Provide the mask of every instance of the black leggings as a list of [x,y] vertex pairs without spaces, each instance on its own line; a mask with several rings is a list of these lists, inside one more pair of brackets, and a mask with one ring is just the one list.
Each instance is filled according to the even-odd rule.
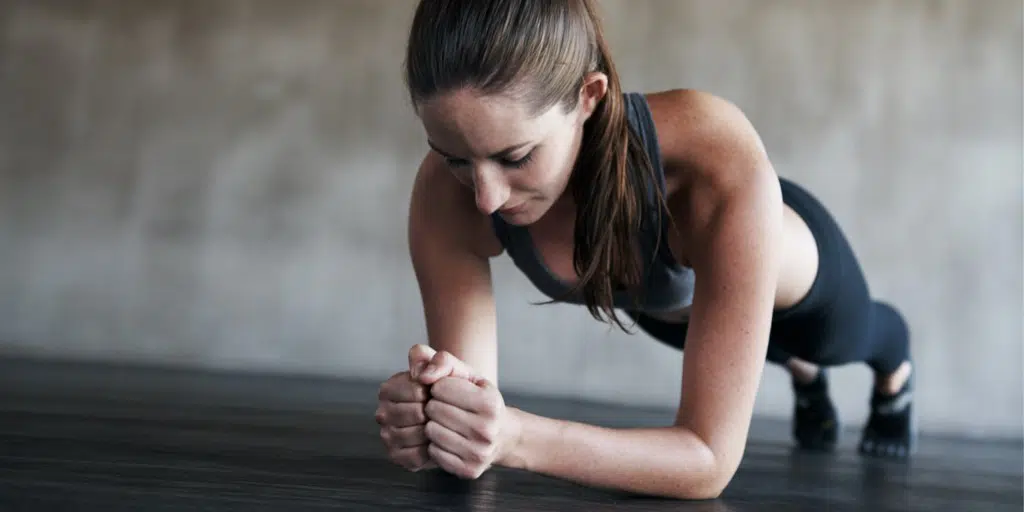
[[[840,228],[825,207],[808,192],[791,181],[780,179],[783,199],[808,225],[816,241],[819,253],[819,266],[815,280],[806,297],[794,306],[773,313],[767,357],[767,361],[783,365],[793,356],[823,366],[834,366],[863,361],[877,373],[891,373],[909,358],[909,332],[903,317],[894,307],[886,303],[872,300],[867,283],[853,250]],[[688,324],[664,322],[642,314],[630,313],[640,328],[658,340],[681,350],[684,346]]]

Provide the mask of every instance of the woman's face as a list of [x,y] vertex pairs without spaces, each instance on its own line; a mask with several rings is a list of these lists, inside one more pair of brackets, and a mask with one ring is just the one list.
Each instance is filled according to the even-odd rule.
[[465,88],[432,99],[418,106],[418,113],[423,123],[431,148],[442,157],[455,177],[474,191],[478,210],[487,215],[497,212],[510,224],[527,225],[541,218],[562,195],[566,188],[578,154],[584,125],[603,93],[603,84],[599,78],[598,88],[588,84],[583,88],[578,109],[565,113],[560,105],[532,117],[524,107],[506,96],[484,96]]

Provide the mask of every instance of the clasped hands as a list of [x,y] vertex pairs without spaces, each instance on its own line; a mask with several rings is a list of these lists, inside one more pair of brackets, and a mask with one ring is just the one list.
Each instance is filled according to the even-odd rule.
[[380,435],[392,461],[411,471],[440,467],[449,473],[465,479],[476,479],[494,465],[502,465],[517,441],[520,429],[507,409],[498,387],[448,352],[437,352],[428,346],[420,344],[411,347],[408,356],[409,370],[396,373],[381,385],[378,394],[379,404],[375,414],[376,421],[381,426]]

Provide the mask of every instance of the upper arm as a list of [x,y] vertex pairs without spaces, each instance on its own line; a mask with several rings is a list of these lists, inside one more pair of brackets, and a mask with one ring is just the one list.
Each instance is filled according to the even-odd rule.
[[477,211],[457,182],[428,155],[416,176],[410,202],[408,222],[408,240],[411,260],[421,296],[429,345],[437,351],[447,351],[493,382],[497,383],[497,342],[496,315],[489,259],[500,247],[489,228],[488,219]]
[[704,440],[714,454],[722,478],[730,479],[742,457],[766,357],[780,263],[783,206],[778,181],[756,132],[740,111],[722,100],[704,97],[699,102],[692,127],[685,129],[686,149],[677,155],[688,168],[685,187],[669,203],[678,224],[696,280],[685,351],[681,400],[677,421]]

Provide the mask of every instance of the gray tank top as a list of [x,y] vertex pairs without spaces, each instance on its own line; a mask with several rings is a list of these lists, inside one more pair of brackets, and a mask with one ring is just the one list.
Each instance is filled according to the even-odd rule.
[[[667,243],[667,222],[661,222],[661,244],[655,227],[642,230],[645,290],[639,299],[640,310],[653,313],[674,311],[691,305],[695,280],[693,270],[676,262]],[[560,300],[575,304],[583,304],[583,298],[577,295],[565,295],[571,288],[554,275],[542,260],[526,227],[508,224],[496,212],[492,217],[492,224],[497,237],[514,263],[539,290],[553,300]],[[656,184],[663,192],[665,187],[664,173],[661,163],[661,156],[654,124],[646,98],[640,93],[624,93],[629,125],[643,143],[656,172]],[[614,293],[615,308],[623,310],[635,310],[634,301],[624,290]],[[646,206],[647,218],[651,220],[645,226],[656,226],[657,215],[654,191],[650,189]]]

